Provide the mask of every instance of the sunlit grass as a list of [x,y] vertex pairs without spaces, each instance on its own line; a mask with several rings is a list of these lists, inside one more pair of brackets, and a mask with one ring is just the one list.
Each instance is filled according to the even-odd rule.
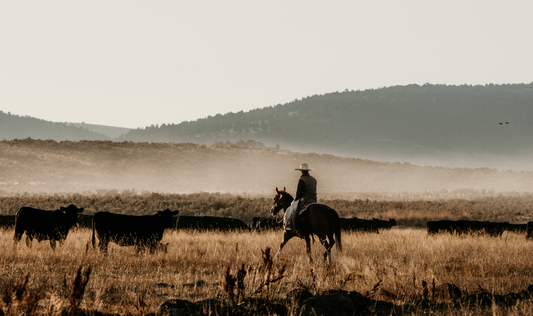
[[[0,246],[3,252],[0,258],[1,287],[10,282],[20,282],[25,274],[29,274],[28,290],[40,293],[40,308],[49,307],[51,292],[67,302],[72,290],[72,282],[79,266],[91,266],[93,270],[80,308],[124,314],[126,305],[132,313],[137,314],[139,298],[146,304],[145,311],[154,311],[160,303],[169,298],[178,298],[194,301],[225,295],[223,287],[227,266],[233,274],[244,265],[247,272],[244,294],[249,296],[256,292],[263,277],[259,271],[262,264],[262,251],[270,247],[275,254],[281,238],[281,232],[264,233],[167,231],[162,242],[169,243],[168,253],[136,253],[132,247],[121,247],[111,244],[108,257],[90,247],[90,230],[73,230],[64,244],[52,251],[48,242],[34,242],[31,250],[22,242],[13,248],[13,230],[0,230]],[[498,295],[522,290],[533,283],[533,242],[527,242],[523,234],[504,233],[502,238],[442,235],[428,236],[425,230],[395,228],[378,234],[342,234],[343,254],[334,249],[332,263],[328,265],[322,261],[323,248],[319,242],[312,244],[313,263],[308,262],[304,241],[296,239],[290,241],[274,264],[274,272],[286,265],[283,279],[272,286],[269,295],[282,298],[292,289],[304,286],[316,294],[333,289],[340,289],[365,293],[381,280],[381,288],[398,296],[393,302],[399,304],[422,295],[422,280],[431,284],[454,283],[464,291],[473,292],[480,286]],[[378,296],[378,299],[391,300],[390,297]]]

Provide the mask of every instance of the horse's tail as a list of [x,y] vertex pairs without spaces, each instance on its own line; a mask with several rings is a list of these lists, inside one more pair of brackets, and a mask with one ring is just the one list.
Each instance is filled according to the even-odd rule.
[[341,233],[340,219],[337,212],[335,210],[331,209],[332,219],[334,230],[336,245],[337,249],[341,252],[342,252],[342,248]]

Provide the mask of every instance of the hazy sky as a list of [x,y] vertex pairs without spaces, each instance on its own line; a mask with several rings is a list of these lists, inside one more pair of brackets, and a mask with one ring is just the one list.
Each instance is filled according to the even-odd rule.
[[452,84],[529,83],[533,81],[533,1],[430,1],[231,1],[168,1],[164,0],[144,1],[96,1],[45,1],[1,0],[0,5],[0,110],[54,121],[82,122],[134,128],[163,123],[176,123],[222,113],[244,111],[289,102],[297,98],[336,91],[357,90],[415,83]]

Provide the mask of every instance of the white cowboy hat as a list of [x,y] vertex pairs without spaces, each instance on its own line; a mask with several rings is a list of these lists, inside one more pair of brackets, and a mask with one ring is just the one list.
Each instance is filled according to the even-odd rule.
[[296,168],[295,170],[305,171],[309,171],[313,170],[313,168],[309,168],[307,163],[301,163],[300,168]]

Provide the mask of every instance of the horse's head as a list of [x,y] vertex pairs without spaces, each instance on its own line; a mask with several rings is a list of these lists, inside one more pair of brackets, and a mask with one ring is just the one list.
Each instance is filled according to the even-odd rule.
[[273,206],[272,206],[270,211],[272,215],[276,216],[277,215],[279,211],[283,209],[285,211],[290,205],[293,200],[292,196],[288,193],[287,193],[285,188],[282,189],[284,190],[278,190],[277,186],[276,188],[276,195],[274,198]]

